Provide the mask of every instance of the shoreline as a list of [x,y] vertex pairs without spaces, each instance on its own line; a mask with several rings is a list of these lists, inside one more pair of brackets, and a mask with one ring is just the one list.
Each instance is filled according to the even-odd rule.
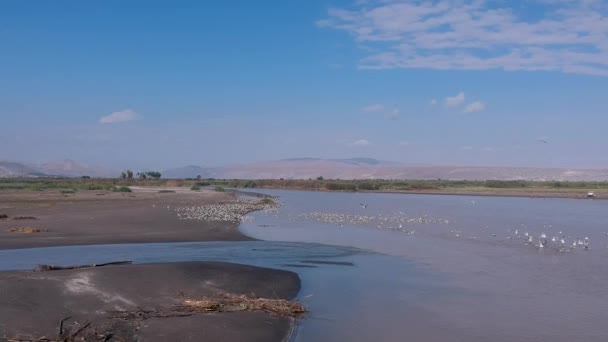
[[[217,205],[234,202],[234,196],[228,193],[204,192],[174,193],[135,193],[81,192],[66,196],[56,191],[33,192],[27,191],[17,191],[9,193],[0,191],[0,215],[8,215],[7,219],[0,219],[0,249],[10,249],[61,246],[128,243],[185,242],[216,241],[246,241],[255,240],[238,231],[238,222],[190,220],[179,220],[173,208],[188,206]],[[9,231],[19,227],[28,227],[46,230],[40,233],[22,234]],[[21,217],[34,219],[15,219]]]
[[415,190],[411,191],[397,190],[367,190],[347,191],[320,189],[286,188],[277,187],[261,187],[253,189],[266,190],[310,191],[315,192],[340,193],[369,193],[419,195],[435,195],[458,196],[502,197],[536,198],[545,199],[553,198],[556,199],[573,199],[596,200],[608,200],[608,192],[597,192],[595,197],[587,197],[586,193],[570,191],[556,192],[558,191],[534,191],[530,190],[522,191],[495,190],[487,191],[475,191],[427,190]]
[[[189,290],[193,298],[221,293],[292,300],[300,290],[301,282],[296,272],[231,263],[211,262],[167,262],[163,263],[109,266],[45,272],[21,271],[0,271],[0,301],[5,303],[0,311],[0,340],[4,338],[24,337],[34,340],[44,336],[56,336],[58,322],[71,315],[92,324],[80,333],[88,333],[91,328],[105,330],[117,339],[126,341],[175,339],[185,341],[199,341],[201,336],[209,340],[240,341],[288,341],[296,331],[296,320],[289,317],[279,317],[263,312],[178,313],[175,317],[150,317],[142,320],[138,310],[144,307],[146,312],[155,312],[169,305],[174,305]],[[239,222],[194,220],[181,220],[174,208],[187,206],[222,205],[236,202],[233,194],[207,191],[195,192],[160,193],[148,190],[142,192],[124,193],[90,191],[67,194],[51,190],[40,192],[22,191],[0,192],[0,215],[7,215],[0,222],[0,250],[66,246],[138,243],[199,242],[210,241],[224,242],[257,240],[244,235],[238,228]],[[123,314],[129,316],[118,320],[110,314],[116,305],[122,305]],[[11,232],[16,227],[35,228],[31,233]],[[82,327],[75,319],[70,321],[75,331]],[[167,282],[173,282],[175,286],[167,287]],[[35,313],[45,312],[44,317]]]
[[0,297],[4,306],[0,313],[0,339],[11,339],[36,340],[43,336],[60,338],[61,322],[64,330],[86,340],[104,340],[100,335],[111,338],[104,341],[157,341],[173,340],[188,341],[211,340],[234,341],[285,341],[292,334],[295,319],[289,316],[273,315],[253,309],[220,310],[213,312],[192,310],[183,307],[188,301],[209,298],[221,298],[224,294],[291,301],[299,292],[301,284],[299,276],[295,272],[222,262],[170,262],[37,272],[29,271],[10,271],[0,272]]

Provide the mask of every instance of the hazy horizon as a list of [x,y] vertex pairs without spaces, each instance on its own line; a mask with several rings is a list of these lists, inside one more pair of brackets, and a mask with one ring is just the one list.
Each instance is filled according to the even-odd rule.
[[2,50],[0,54],[0,160],[26,162],[69,159],[109,168],[164,169],[188,165],[217,166],[306,157],[330,159],[364,157],[415,165],[441,165],[582,168],[608,168],[606,117],[608,82],[608,4],[604,1],[569,1],[535,0],[520,2],[448,1],[313,0],[304,3],[239,1],[227,3],[134,1],[127,3],[116,1],[94,2],[68,1],[44,2],[17,1],[0,3]]

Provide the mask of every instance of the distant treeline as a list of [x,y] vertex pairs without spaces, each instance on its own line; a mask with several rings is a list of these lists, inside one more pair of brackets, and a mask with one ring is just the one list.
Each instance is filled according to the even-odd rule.
[[316,179],[302,180],[269,179],[265,180],[223,180],[211,179],[199,182],[198,185],[220,185],[233,188],[272,188],[339,191],[411,191],[468,188],[501,188],[506,189],[529,188],[600,189],[608,189],[608,182],[581,182],[547,181],[501,180],[474,181],[454,180],[327,180],[320,177]]
[[320,178],[304,180],[278,179],[252,180],[238,179],[202,179],[198,178],[186,179],[162,179],[150,177],[144,178],[95,178],[84,177],[80,178],[0,178],[0,189],[20,189],[41,190],[50,189],[73,190],[114,190],[126,186],[134,185],[141,186],[184,186],[198,189],[202,187],[296,189],[307,190],[344,191],[409,191],[475,189],[537,189],[608,190],[608,182],[584,182],[501,180],[473,181],[440,180],[350,180],[326,179]]

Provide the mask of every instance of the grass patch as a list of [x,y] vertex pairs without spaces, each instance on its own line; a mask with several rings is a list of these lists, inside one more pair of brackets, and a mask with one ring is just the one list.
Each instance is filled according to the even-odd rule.
[[112,188],[113,193],[114,192],[132,192],[130,188],[126,186],[116,186]]
[[190,190],[195,191],[200,191],[201,189],[201,187],[200,186],[195,184],[196,185],[193,185],[190,189]]
[[257,202],[257,204],[268,205],[272,205],[276,204],[274,200],[272,198],[266,197]]
[[217,192],[224,192],[225,190],[223,186],[217,185],[219,186],[215,186],[214,190]]
[[76,190],[70,189],[68,190],[61,190],[61,193],[64,194],[75,194],[76,192]]
[[172,190],[162,190],[158,191],[158,193],[176,193],[176,191]]

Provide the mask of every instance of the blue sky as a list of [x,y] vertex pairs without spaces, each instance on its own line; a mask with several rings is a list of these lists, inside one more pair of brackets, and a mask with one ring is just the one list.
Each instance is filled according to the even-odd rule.
[[608,2],[599,0],[457,1],[217,1],[5,1],[0,3],[0,160],[39,161],[68,158],[112,167],[161,168],[190,164],[219,165],[297,157],[347,158],[364,156],[419,165],[488,165],[570,167],[608,167],[608,133]]

